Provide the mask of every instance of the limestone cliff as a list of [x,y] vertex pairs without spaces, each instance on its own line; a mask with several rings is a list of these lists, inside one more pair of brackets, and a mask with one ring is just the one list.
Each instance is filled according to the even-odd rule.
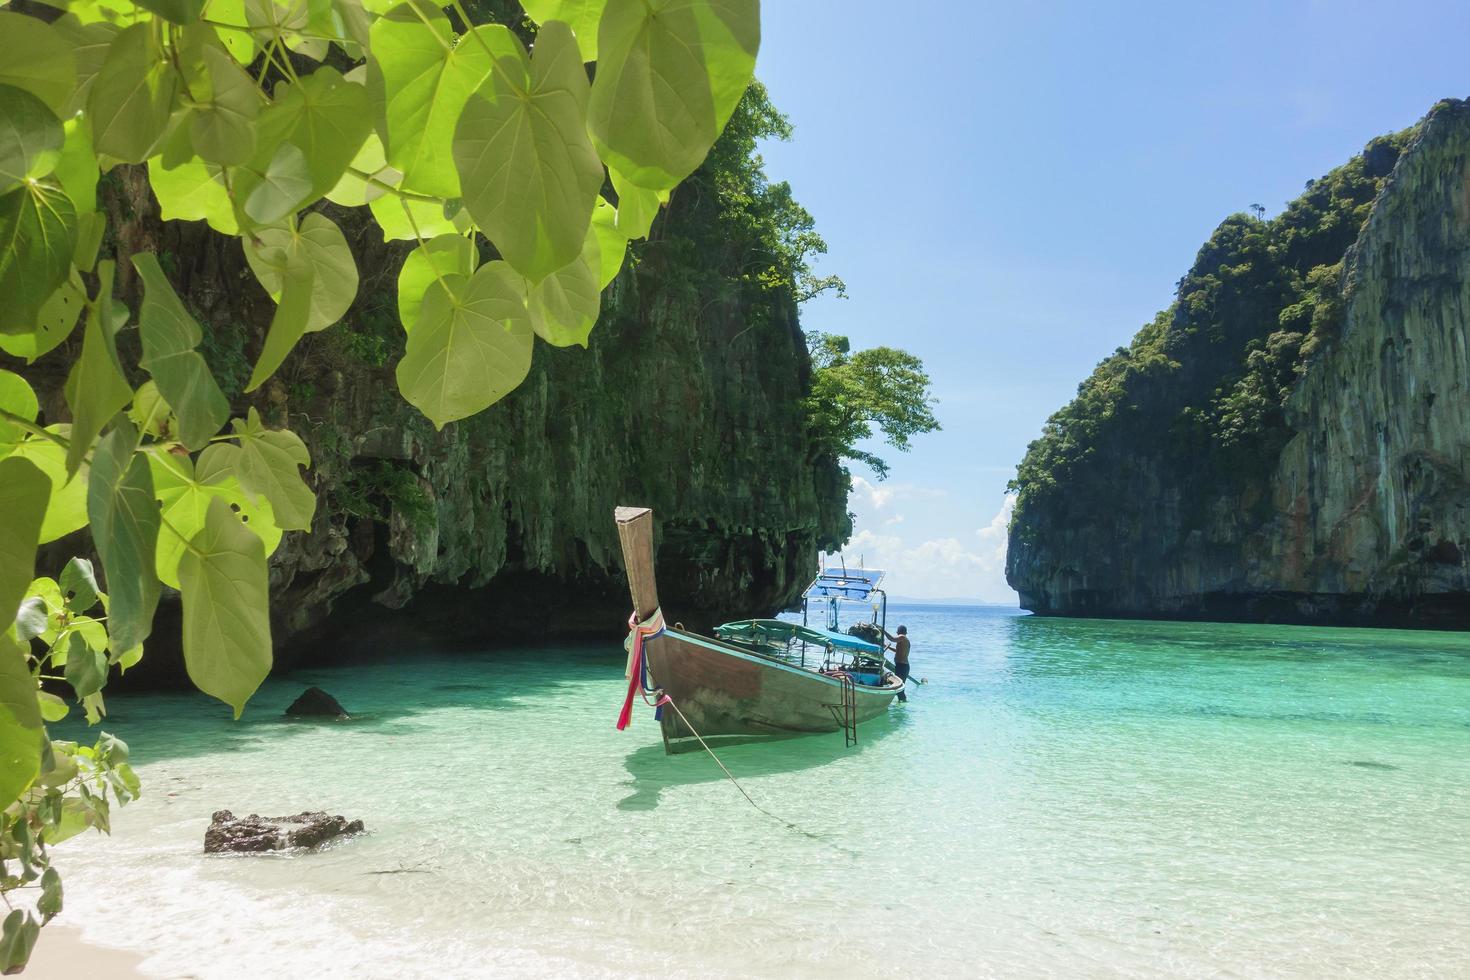
[[1272,222],[1237,215],[1223,224],[1181,284],[1178,302],[1082,384],[1078,400],[1054,416],[1017,473],[1021,498],[1011,530],[1007,574],[1028,609],[1054,614],[1470,626],[1470,354],[1470,103],[1445,101],[1410,133],[1374,141],[1362,156],[1320,181]]

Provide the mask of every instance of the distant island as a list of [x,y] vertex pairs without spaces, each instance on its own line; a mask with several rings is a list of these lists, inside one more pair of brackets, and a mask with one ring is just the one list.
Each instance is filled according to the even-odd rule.
[[1224,219],[1179,284],[1176,301],[1082,382],[1075,400],[1052,416],[1024,458],[1013,487],[1020,494],[1009,536],[1007,576],[1025,608],[1044,614],[1470,627],[1470,406],[1467,402],[1465,304],[1470,237],[1470,208],[1465,182],[1470,159],[1470,102],[1445,100],[1409,131],[1374,139],[1360,155],[1316,181],[1274,219],[1257,206]]

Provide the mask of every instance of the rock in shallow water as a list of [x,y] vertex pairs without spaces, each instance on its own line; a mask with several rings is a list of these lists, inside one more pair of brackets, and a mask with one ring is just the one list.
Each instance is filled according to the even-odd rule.
[[349,715],[335,698],[318,687],[312,685],[285,710],[285,715],[292,717],[329,717],[344,720],[349,719]]
[[237,819],[229,809],[213,813],[211,825],[205,833],[204,849],[206,853],[235,852],[256,852],[313,847],[338,837],[363,832],[364,826],[361,820],[348,821],[345,817],[321,812],[305,812],[283,817],[261,817],[254,814]]

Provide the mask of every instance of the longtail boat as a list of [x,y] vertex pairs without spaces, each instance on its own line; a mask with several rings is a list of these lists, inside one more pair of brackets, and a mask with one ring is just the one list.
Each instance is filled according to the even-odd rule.
[[[714,636],[703,636],[665,622],[659,603],[654,567],[653,513],[649,508],[618,507],[615,514],[634,610],[629,622],[628,689],[617,728],[626,728],[637,696],[655,707],[667,751],[674,752],[695,737],[781,735],[844,731],[848,745],[856,744],[858,724],[885,713],[905,683],[887,668],[881,643],[887,599],[879,587],[883,572],[863,569],[822,572],[803,595],[803,624],[774,619],[743,620],[716,627]],[[846,633],[837,630],[839,603],[859,603],[872,606],[872,620]],[[808,608],[815,604],[827,611],[826,629],[806,624]]]

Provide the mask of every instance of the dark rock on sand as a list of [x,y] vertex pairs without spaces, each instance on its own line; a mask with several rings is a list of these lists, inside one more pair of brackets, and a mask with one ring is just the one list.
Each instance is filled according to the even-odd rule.
[[312,685],[285,710],[285,715],[292,717],[329,717],[347,721],[349,715],[335,698],[318,687]]
[[262,817],[254,814],[237,819],[229,809],[213,813],[211,825],[205,833],[204,849],[206,853],[235,852],[256,852],[313,847],[338,837],[363,832],[365,827],[360,819],[350,821],[339,815],[333,816],[323,812],[305,812],[283,817]]

